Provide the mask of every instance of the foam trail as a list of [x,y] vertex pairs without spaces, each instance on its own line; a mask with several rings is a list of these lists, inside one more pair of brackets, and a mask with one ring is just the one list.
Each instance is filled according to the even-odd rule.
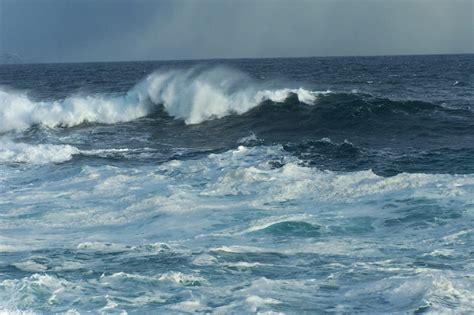
[[64,145],[42,144],[32,145],[24,143],[16,143],[6,139],[0,139],[0,163],[7,163],[9,162],[18,163],[39,164],[56,163],[64,162],[72,159],[73,155],[81,153],[79,149],[70,145]]
[[12,130],[23,130],[33,125],[41,125],[52,128],[60,126],[67,127],[73,126],[86,122],[92,122],[112,124],[119,122],[130,121],[150,114],[158,105],[162,105],[169,115],[178,119],[182,119],[188,124],[194,124],[232,114],[242,114],[266,100],[277,102],[283,102],[292,94],[296,94],[300,102],[311,104],[315,102],[318,95],[325,92],[315,92],[302,89],[285,89],[267,90],[242,73],[235,70],[217,67],[208,69],[196,68],[188,70],[176,70],[153,73],[122,96],[89,95],[85,96],[72,96],[62,100],[34,102],[27,95],[17,92],[8,92],[0,89],[0,132],[6,132]]

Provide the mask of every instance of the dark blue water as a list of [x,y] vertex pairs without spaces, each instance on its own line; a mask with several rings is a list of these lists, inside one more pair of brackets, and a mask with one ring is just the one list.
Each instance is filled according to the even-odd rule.
[[361,313],[468,313],[473,310],[474,178],[474,55],[467,55],[428,56],[220,60],[202,61],[19,65],[0,65],[0,311],[137,313],[176,312],[258,313],[262,312]]

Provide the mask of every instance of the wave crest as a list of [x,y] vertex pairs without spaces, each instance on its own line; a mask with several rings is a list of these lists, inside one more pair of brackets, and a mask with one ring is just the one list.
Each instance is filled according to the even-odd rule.
[[328,92],[316,92],[303,89],[266,89],[263,84],[259,84],[244,74],[235,70],[218,67],[206,69],[197,67],[187,70],[174,70],[155,72],[139,83],[124,95],[116,96],[98,95],[72,96],[62,100],[46,101],[33,101],[24,93],[0,90],[0,132],[6,132],[12,130],[23,130],[33,125],[42,125],[48,127],[69,127],[88,122],[104,123],[109,124],[134,120],[150,114],[155,110],[157,105],[162,105],[167,113],[174,118],[182,119],[188,124],[196,124],[208,120],[223,117],[232,114],[242,114],[257,106],[264,101],[283,102],[292,95],[296,95],[300,103],[313,104],[319,94]]
[[209,120],[223,117],[232,114],[242,114],[268,100],[279,103],[283,102],[294,94],[300,102],[310,105],[314,104],[318,95],[330,92],[310,91],[302,88],[294,89],[287,88],[279,89],[265,89],[263,84],[259,84],[243,73],[229,68],[216,67],[211,69],[195,68],[188,70],[176,70],[165,72],[156,72],[138,85],[136,89],[141,97],[150,99],[155,104],[161,104],[169,115],[178,119],[182,119],[188,124],[197,124]]
[[42,125],[48,127],[56,127],[61,126],[68,127],[78,125],[85,122],[114,123],[132,120],[147,115],[150,111],[150,107],[146,102],[142,102],[135,93],[129,93],[126,95],[118,97],[94,96],[73,96],[63,100],[34,102],[24,94],[2,91],[0,89],[0,132],[4,132],[12,130],[22,130],[34,125]]

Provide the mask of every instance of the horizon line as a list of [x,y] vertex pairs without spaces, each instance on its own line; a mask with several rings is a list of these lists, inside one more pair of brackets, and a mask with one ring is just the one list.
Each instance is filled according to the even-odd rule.
[[252,60],[275,59],[299,59],[322,58],[358,58],[391,57],[429,56],[445,56],[468,55],[474,55],[473,51],[468,53],[428,53],[400,54],[396,54],[352,55],[340,55],[310,56],[299,56],[285,57],[281,56],[265,57],[222,57],[200,58],[174,59],[153,59],[131,60],[125,60],[103,61],[98,60],[94,61],[70,61],[52,62],[48,61],[44,62],[40,62],[32,61],[34,62],[11,63],[0,64],[0,66],[9,65],[37,65],[42,64],[46,65],[51,64],[76,64],[99,63],[122,63],[145,62],[195,62],[204,61],[202,62],[221,60]]

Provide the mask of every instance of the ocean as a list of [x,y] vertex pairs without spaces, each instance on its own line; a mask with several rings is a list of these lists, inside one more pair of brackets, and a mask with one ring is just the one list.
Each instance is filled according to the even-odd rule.
[[426,56],[299,58],[140,62],[0,65],[0,312],[141,314],[168,313],[350,314],[359,313],[447,313],[466,314],[474,312],[474,55],[436,55]]

